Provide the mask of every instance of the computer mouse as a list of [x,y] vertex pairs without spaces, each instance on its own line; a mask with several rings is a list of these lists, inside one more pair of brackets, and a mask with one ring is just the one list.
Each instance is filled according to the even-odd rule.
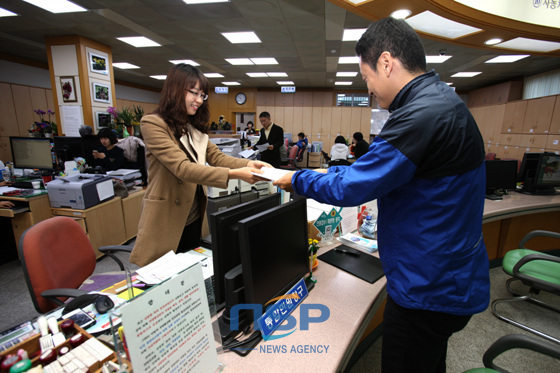
[[114,303],[113,302],[108,296],[104,295],[100,295],[94,299],[94,305],[96,309],[100,314],[104,314],[114,307]]

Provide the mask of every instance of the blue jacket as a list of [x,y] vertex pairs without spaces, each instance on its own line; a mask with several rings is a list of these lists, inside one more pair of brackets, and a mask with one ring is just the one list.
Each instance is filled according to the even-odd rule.
[[390,105],[391,115],[380,133],[369,147],[369,151],[349,167],[331,167],[326,175],[308,170],[298,171],[292,179],[293,188],[297,193],[321,202],[341,206],[354,206],[377,199],[378,207],[378,239],[379,253],[386,276],[388,294],[400,305],[407,308],[428,310],[460,315],[469,315],[485,310],[489,302],[489,271],[488,258],[482,236],[482,219],[485,189],[485,173],[483,141],[475,121],[461,99],[433,71],[415,78],[402,89]]

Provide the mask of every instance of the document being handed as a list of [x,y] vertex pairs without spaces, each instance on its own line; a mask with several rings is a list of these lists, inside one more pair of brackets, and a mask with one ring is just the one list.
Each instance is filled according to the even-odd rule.
[[268,167],[264,167],[259,170],[263,171],[263,173],[262,174],[253,172],[252,174],[268,180],[270,181],[274,181],[280,178],[286,174],[292,172],[292,171],[273,168]]
[[261,152],[268,150],[268,147],[271,145],[268,143],[264,143],[266,144],[256,145],[254,146]]

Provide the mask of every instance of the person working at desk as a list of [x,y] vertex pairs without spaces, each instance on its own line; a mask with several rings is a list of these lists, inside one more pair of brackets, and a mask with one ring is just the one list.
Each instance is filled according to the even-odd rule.
[[[271,115],[267,112],[263,112],[259,115],[259,119],[263,127],[263,128],[260,132],[260,138],[256,145],[262,145],[268,143],[268,148],[261,153],[261,160],[270,164],[277,169],[280,165],[281,158],[280,155],[280,147],[283,146],[284,140],[283,128],[275,124],[271,120]],[[252,148],[256,150],[256,146]]]
[[360,132],[355,132],[353,135],[352,143],[354,156],[357,160],[359,158],[367,152],[369,148],[369,144],[365,141],[362,133]]
[[226,189],[230,179],[239,179],[253,184],[260,179],[251,173],[269,165],[263,162],[231,157],[222,153],[216,145],[209,140],[208,131],[209,108],[206,103],[209,86],[208,80],[200,70],[188,64],[177,64],[171,68],[162,89],[159,105],[154,114],[144,116],[141,121],[141,128],[147,151],[148,169],[148,186],[145,193],[136,242],[130,257],[130,261],[140,266],[145,266],[172,250],[178,252],[187,251],[200,245],[200,238],[209,234],[205,213],[207,201],[204,185]]
[[254,123],[252,121],[248,121],[247,123],[247,127],[245,129],[246,135],[254,135],[256,134],[256,130],[254,128]]
[[103,147],[103,145],[100,141],[98,136],[95,135],[92,127],[87,125],[82,125],[79,129],[79,133],[83,143],[86,163],[90,167],[95,167],[96,163],[93,153],[99,149]]
[[303,159],[303,155],[308,145],[308,140],[303,132],[299,132],[301,133],[298,133],[298,140],[296,144],[298,148],[297,157],[298,162],[301,162]]
[[381,131],[365,154],[349,167],[333,167],[321,171],[304,170],[287,174],[273,183],[283,189],[336,206],[355,206],[377,199],[378,207],[378,241],[379,253],[387,280],[387,302],[385,310],[382,349],[382,370],[386,373],[411,372],[446,372],[447,339],[454,333],[464,328],[473,314],[485,311],[489,302],[489,269],[488,258],[482,235],[482,219],[485,191],[484,144],[476,123],[465,104],[433,71],[427,72],[424,50],[417,34],[404,20],[385,18],[369,26],[356,45],[361,75],[380,106],[392,113]]
[[115,132],[108,128],[102,128],[98,134],[99,139],[103,147],[93,151],[93,155],[96,165],[103,167],[106,171],[122,169],[125,161],[123,149],[117,146],[116,145],[118,141]]

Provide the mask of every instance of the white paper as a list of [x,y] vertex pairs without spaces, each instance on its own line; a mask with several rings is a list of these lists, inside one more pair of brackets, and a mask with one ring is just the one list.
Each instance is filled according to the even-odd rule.
[[112,180],[105,180],[107,181],[103,181],[96,184],[96,188],[98,195],[99,201],[103,201],[115,195]]
[[204,281],[200,264],[196,265],[164,283],[151,289],[122,307],[122,322],[132,364],[135,372],[215,372],[219,365]]
[[79,131],[80,126],[83,124],[82,111],[81,106],[74,106],[67,105],[61,106],[62,112],[62,116],[61,120],[63,125],[63,133],[67,136],[80,136]]
[[240,156],[247,159],[248,158],[255,154],[255,151],[251,149],[247,149],[239,153],[239,157]]
[[268,143],[264,143],[266,144],[256,145],[254,146],[261,152],[268,150],[268,147],[271,145]]
[[263,174],[253,172],[252,174],[268,180],[270,181],[274,181],[280,178],[288,173],[292,172],[292,171],[267,167],[264,167],[259,170],[263,171]]
[[342,235],[346,235],[346,234],[355,232],[359,228],[357,227],[358,221],[358,207],[344,207],[339,213],[342,219],[340,226],[342,231]]
[[163,281],[198,262],[205,261],[202,265],[205,278],[207,278],[213,275],[213,265],[212,258],[200,253],[194,253],[190,251],[186,253],[175,254],[173,251],[169,251],[168,253],[148,265],[137,270],[138,278],[141,281],[147,284],[152,285],[158,284]]

